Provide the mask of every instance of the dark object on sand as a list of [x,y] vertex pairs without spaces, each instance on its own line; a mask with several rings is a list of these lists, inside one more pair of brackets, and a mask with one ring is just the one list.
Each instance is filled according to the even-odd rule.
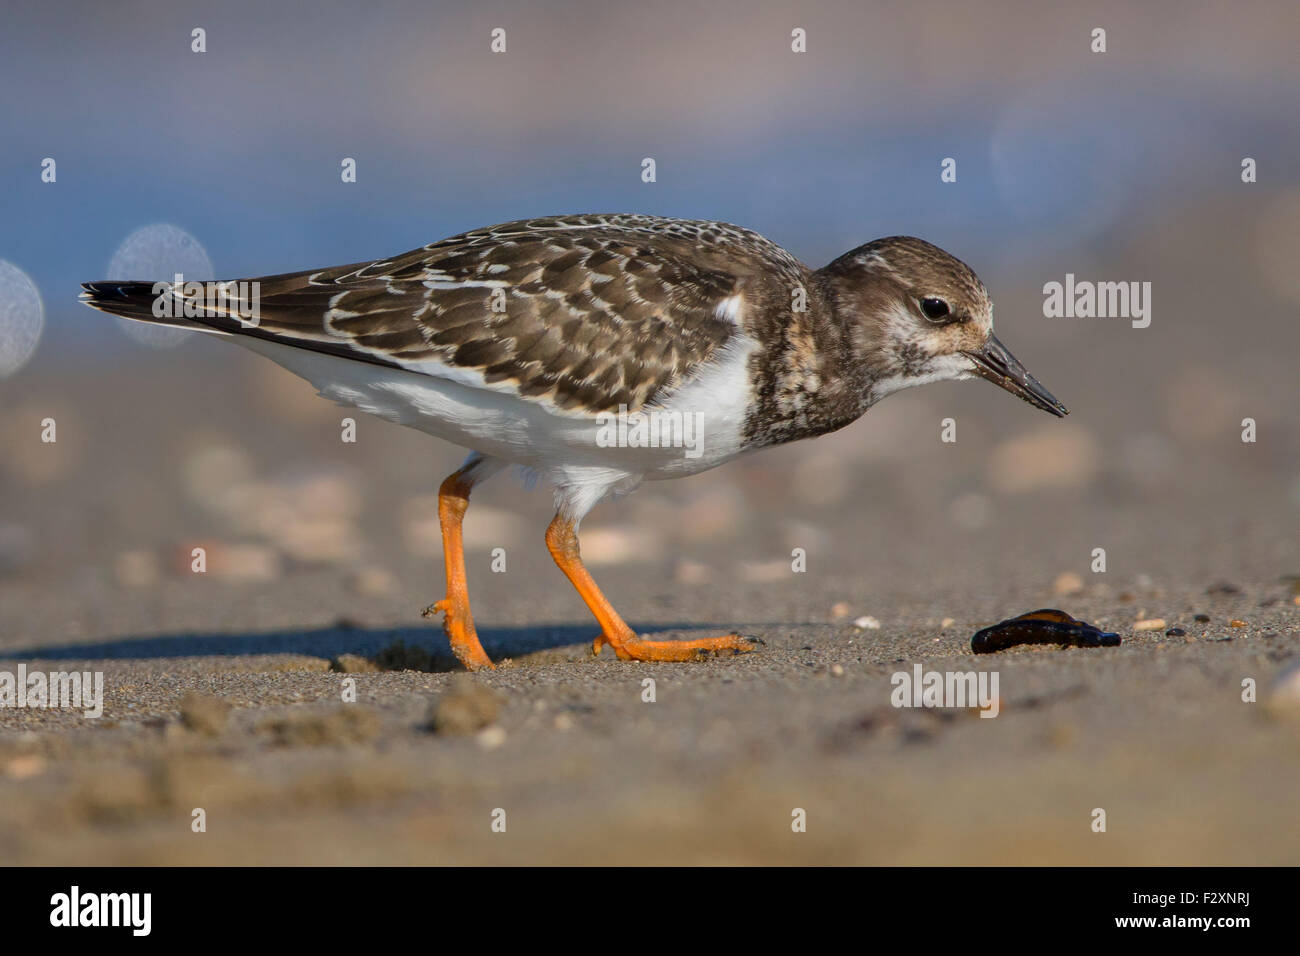
[[1240,593],[1240,588],[1228,582],[1217,582],[1206,588],[1206,594],[1214,596],[1226,596]]
[[1057,609],[1039,609],[999,623],[975,633],[971,641],[972,651],[977,654],[997,652],[1020,644],[1055,644],[1063,646],[1089,647],[1117,646],[1121,643],[1119,634],[1104,632]]

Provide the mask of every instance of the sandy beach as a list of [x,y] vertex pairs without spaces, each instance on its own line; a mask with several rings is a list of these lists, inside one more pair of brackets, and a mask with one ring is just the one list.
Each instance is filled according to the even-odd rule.
[[[9,572],[0,586],[0,668],[104,672],[104,716],[93,721],[70,709],[0,709],[0,848],[7,863],[1274,863],[1300,860],[1292,796],[1300,782],[1300,719],[1270,698],[1276,676],[1300,659],[1297,540],[1274,510],[1287,491],[1250,456],[1204,458],[1176,486],[1153,488],[1119,456],[1058,467],[1073,443],[1101,447],[1105,433],[1065,421],[1066,443],[1028,409],[976,382],[890,400],[843,433],[775,451],[688,481],[654,484],[597,511],[583,531],[594,574],[640,632],[669,638],[738,628],[767,642],[758,654],[681,664],[627,663],[589,653],[595,627],[540,545],[550,501],[504,477],[477,496],[467,524],[473,606],[496,671],[465,676],[421,609],[440,595],[439,548],[429,506],[435,476],[455,466],[457,452],[409,431],[364,418],[356,446],[337,442],[338,412],[265,362],[200,342],[170,371],[107,373],[112,403],[70,400],[61,381],[67,461],[57,467],[34,442],[8,464],[19,507],[7,517]],[[1122,635],[1119,649],[1024,648],[975,657],[969,637],[982,626],[1036,607],[1057,607]],[[997,671],[1000,713],[891,707],[892,676],[919,665],[938,672]],[[988,435],[954,447],[920,437],[900,452],[885,441],[925,430],[959,396]],[[185,393],[195,400],[182,419],[157,397]],[[996,489],[971,503],[965,486],[982,477]],[[1091,572],[1093,546],[1106,546],[1108,570]],[[193,546],[206,547],[208,570],[191,571]],[[1025,465],[1004,476],[997,460],[1018,454]],[[493,547],[505,548],[505,573],[491,571]],[[1257,702],[1242,702],[1243,679],[1257,682]],[[206,834],[190,831],[195,808],[206,812]],[[792,571],[792,549],[804,548],[807,571]],[[1094,809],[1107,811],[1106,832],[1093,832]],[[792,814],[802,809],[807,832],[792,833]],[[138,453],[113,450],[130,435]]]

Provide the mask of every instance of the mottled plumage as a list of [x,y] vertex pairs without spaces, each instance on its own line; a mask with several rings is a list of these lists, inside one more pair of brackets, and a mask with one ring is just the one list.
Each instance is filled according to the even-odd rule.
[[[548,399],[563,409],[594,412],[626,406],[635,410],[690,377],[737,329],[718,307],[748,282],[796,282],[806,270],[798,261],[754,232],[725,224],[660,219],[635,215],[591,215],[526,220],[480,229],[380,261],[261,278],[261,322],[257,329],[239,329],[235,323],[211,322],[222,329],[408,369],[430,361],[483,371],[487,384],[508,383],[525,396]],[[112,311],[115,303],[142,294],[133,283],[93,283],[91,304]]]

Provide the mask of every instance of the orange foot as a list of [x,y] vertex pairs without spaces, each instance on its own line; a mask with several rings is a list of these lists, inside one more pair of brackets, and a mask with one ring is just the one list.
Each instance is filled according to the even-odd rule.
[[482,458],[471,458],[462,468],[444,480],[439,490],[438,509],[443,544],[447,596],[422,612],[426,618],[444,612],[444,630],[454,654],[468,670],[491,669],[493,665],[479,642],[470,608],[463,550],[462,522],[468,505],[469,495],[483,462]]
[[480,644],[472,618],[467,604],[459,604],[449,597],[437,602],[424,610],[423,616],[427,618],[436,616],[439,612],[445,614],[443,626],[453,652],[467,670],[494,669],[493,665]]
[[593,655],[599,655],[603,646],[608,643],[612,646],[619,659],[628,660],[675,662],[698,660],[723,654],[745,653],[755,650],[764,643],[760,639],[745,637],[734,633],[719,637],[694,639],[682,641],[664,641],[640,639],[629,630],[627,634],[608,635],[604,632],[593,641]]
[[681,662],[695,660],[724,652],[739,653],[752,651],[763,642],[731,633],[721,637],[676,641],[653,641],[640,639],[617,613],[596,585],[581,560],[574,521],[561,512],[556,515],[547,530],[546,542],[553,559],[575,588],[601,627],[601,634],[593,641],[593,654],[599,654],[604,644],[610,644],[619,658],[625,660]]

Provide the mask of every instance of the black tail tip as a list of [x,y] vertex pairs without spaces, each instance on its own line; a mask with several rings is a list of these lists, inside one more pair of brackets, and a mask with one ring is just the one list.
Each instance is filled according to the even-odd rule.
[[78,295],[81,301],[91,303],[136,302],[152,297],[153,284],[146,282],[105,280],[81,283],[82,292]]
[[125,294],[126,287],[138,284],[114,281],[81,282],[82,296],[111,297],[119,297]]

